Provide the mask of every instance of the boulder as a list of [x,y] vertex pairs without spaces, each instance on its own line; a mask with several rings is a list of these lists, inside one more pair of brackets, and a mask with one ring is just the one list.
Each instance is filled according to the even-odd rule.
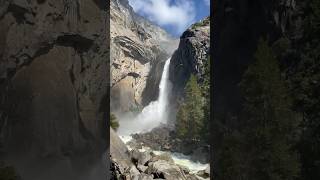
[[113,161],[117,163],[117,168],[118,168],[120,173],[123,174],[127,171],[134,166],[134,164],[131,160],[129,151],[125,144],[124,144],[120,138],[114,131],[111,127],[110,129],[110,159]]
[[193,174],[189,174],[188,176],[187,174],[186,180],[202,180],[204,179],[200,177]]
[[205,170],[201,170],[196,173],[196,175],[201,177],[204,178],[209,178],[210,176],[210,166],[208,166]]
[[129,170],[129,172],[132,178],[135,177],[139,176],[140,174],[139,170],[134,166],[131,166]]
[[150,175],[142,173],[141,174],[134,176],[133,176],[132,180],[153,180],[153,175]]
[[184,180],[186,177],[183,171],[176,165],[163,160],[157,160],[159,161],[149,163],[148,168],[146,172],[149,174],[153,174],[155,178],[159,178],[171,180]]
[[174,161],[171,156],[170,153],[163,153],[159,155],[154,155],[151,159],[150,161],[153,162],[160,160],[166,161],[170,163],[174,163]]
[[145,151],[147,152],[141,152],[135,149],[131,151],[131,157],[136,163],[137,161],[137,164],[145,165],[152,157],[150,153],[151,152]]
[[182,171],[186,174],[189,174],[190,173],[190,169],[189,171],[188,167],[182,165],[178,165]]
[[145,165],[138,164],[137,167],[139,171],[144,172],[147,170],[148,166],[143,166]]

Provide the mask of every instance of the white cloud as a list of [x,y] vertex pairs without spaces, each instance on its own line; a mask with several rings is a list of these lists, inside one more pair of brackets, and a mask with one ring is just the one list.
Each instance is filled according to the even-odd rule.
[[165,25],[169,25],[177,28],[177,33],[181,33],[189,26],[194,22],[195,16],[196,11],[194,3],[190,0],[175,0],[175,3],[170,3],[170,0],[129,0],[130,5],[133,7],[134,11],[142,14],[152,21],[156,23],[161,26]]

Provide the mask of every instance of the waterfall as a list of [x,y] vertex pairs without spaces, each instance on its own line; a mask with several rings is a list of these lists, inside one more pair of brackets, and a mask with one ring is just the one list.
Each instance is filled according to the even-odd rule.
[[128,135],[136,133],[146,132],[162,124],[166,124],[168,117],[168,110],[169,94],[171,90],[171,84],[169,80],[169,73],[170,57],[165,63],[162,74],[159,86],[159,95],[157,100],[152,102],[141,111],[136,117],[130,118],[126,118],[119,121],[120,127],[119,125],[118,134],[123,135]]
[[[136,117],[130,118],[124,118],[119,121],[120,125],[117,132],[122,140],[127,146],[129,150],[133,149],[126,143],[134,139],[129,135],[136,133],[140,133],[148,131],[153,129],[161,124],[166,124],[168,119],[168,115],[169,97],[171,90],[171,83],[169,79],[169,73],[170,57],[165,63],[160,82],[159,87],[159,95],[156,101],[152,102],[141,111]],[[203,164],[199,162],[193,162],[189,156],[184,155],[180,153],[175,153],[169,152],[173,160],[176,164],[188,167],[192,173],[196,173],[200,170],[206,169],[210,164]],[[143,147],[137,150],[141,151],[152,150],[148,147],[141,146]],[[158,155],[165,153],[169,153],[164,151],[152,151]]]

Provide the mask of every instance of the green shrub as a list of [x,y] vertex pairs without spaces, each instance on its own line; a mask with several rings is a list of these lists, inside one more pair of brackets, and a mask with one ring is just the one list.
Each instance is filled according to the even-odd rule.
[[16,172],[14,168],[9,166],[5,166],[0,164],[0,180],[18,180],[19,178],[19,177]]
[[110,115],[110,124],[111,128],[112,128],[116,131],[119,127],[119,123],[116,117],[112,112]]

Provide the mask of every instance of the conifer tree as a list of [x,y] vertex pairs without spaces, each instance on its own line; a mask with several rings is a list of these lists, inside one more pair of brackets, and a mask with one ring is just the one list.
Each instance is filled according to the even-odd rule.
[[295,102],[295,108],[303,114],[302,131],[301,140],[299,144],[299,150],[301,155],[302,171],[302,178],[304,179],[313,180],[320,179],[320,112],[320,100],[319,95],[320,83],[320,75],[319,71],[320,67],[320,39],[319,35],[320,31],[320,0],[308,0],[306,3],[307,10],[305,10],[306,15],[304,21],[304,34],[301,42],[299,42],[298,50],[301,54],[298,64],[293,70],[290,79]]
[[207,144],[211,144],[209,143],[210,129],[210,63],[210,55],[205,63],[205,68],[203,77],[203,81],[200,87],[201,87],[202,96],[204,97],[203,111],[204,115],[203,123],[202,136],[201,140],[205,141]]
[[188,115],[186,111],[186,107],[187,108],[185,103],[181,103],[178,111],[176,117],[177,121],[176,125],[177,135],[179,138],[186,138],[188,131],[189,127],[188,126],[189,124],[188,119]]
[[200,140],[203,127],[203,119],[204,115],[203,108],[203,99],[199,85],[198,85],[196,76],[192,74],[189,80],[186,85],[185,92],[185,97],[184,104],[180,106],[180,107],[177,114],[176,122],[177,136],[183,139],[194,140]]
[[288,95],[285,84],[282,80],[278,63],[271,49],[266,41],[260,40],[254,57],[256,61],[250,65],[244,75],[240,84],[244,100],[244,109],[242,119],[242,126],[245,139],[244,145],[245,153],[250,154],[249,164],[247,168],[248,177],[251,179],[270,179],[275,180],[294,179],[299,176],[300,167],[297,154],[292,148],[295,145],[294,138],[298,123],[296,116],[291,110],[291,101]]

